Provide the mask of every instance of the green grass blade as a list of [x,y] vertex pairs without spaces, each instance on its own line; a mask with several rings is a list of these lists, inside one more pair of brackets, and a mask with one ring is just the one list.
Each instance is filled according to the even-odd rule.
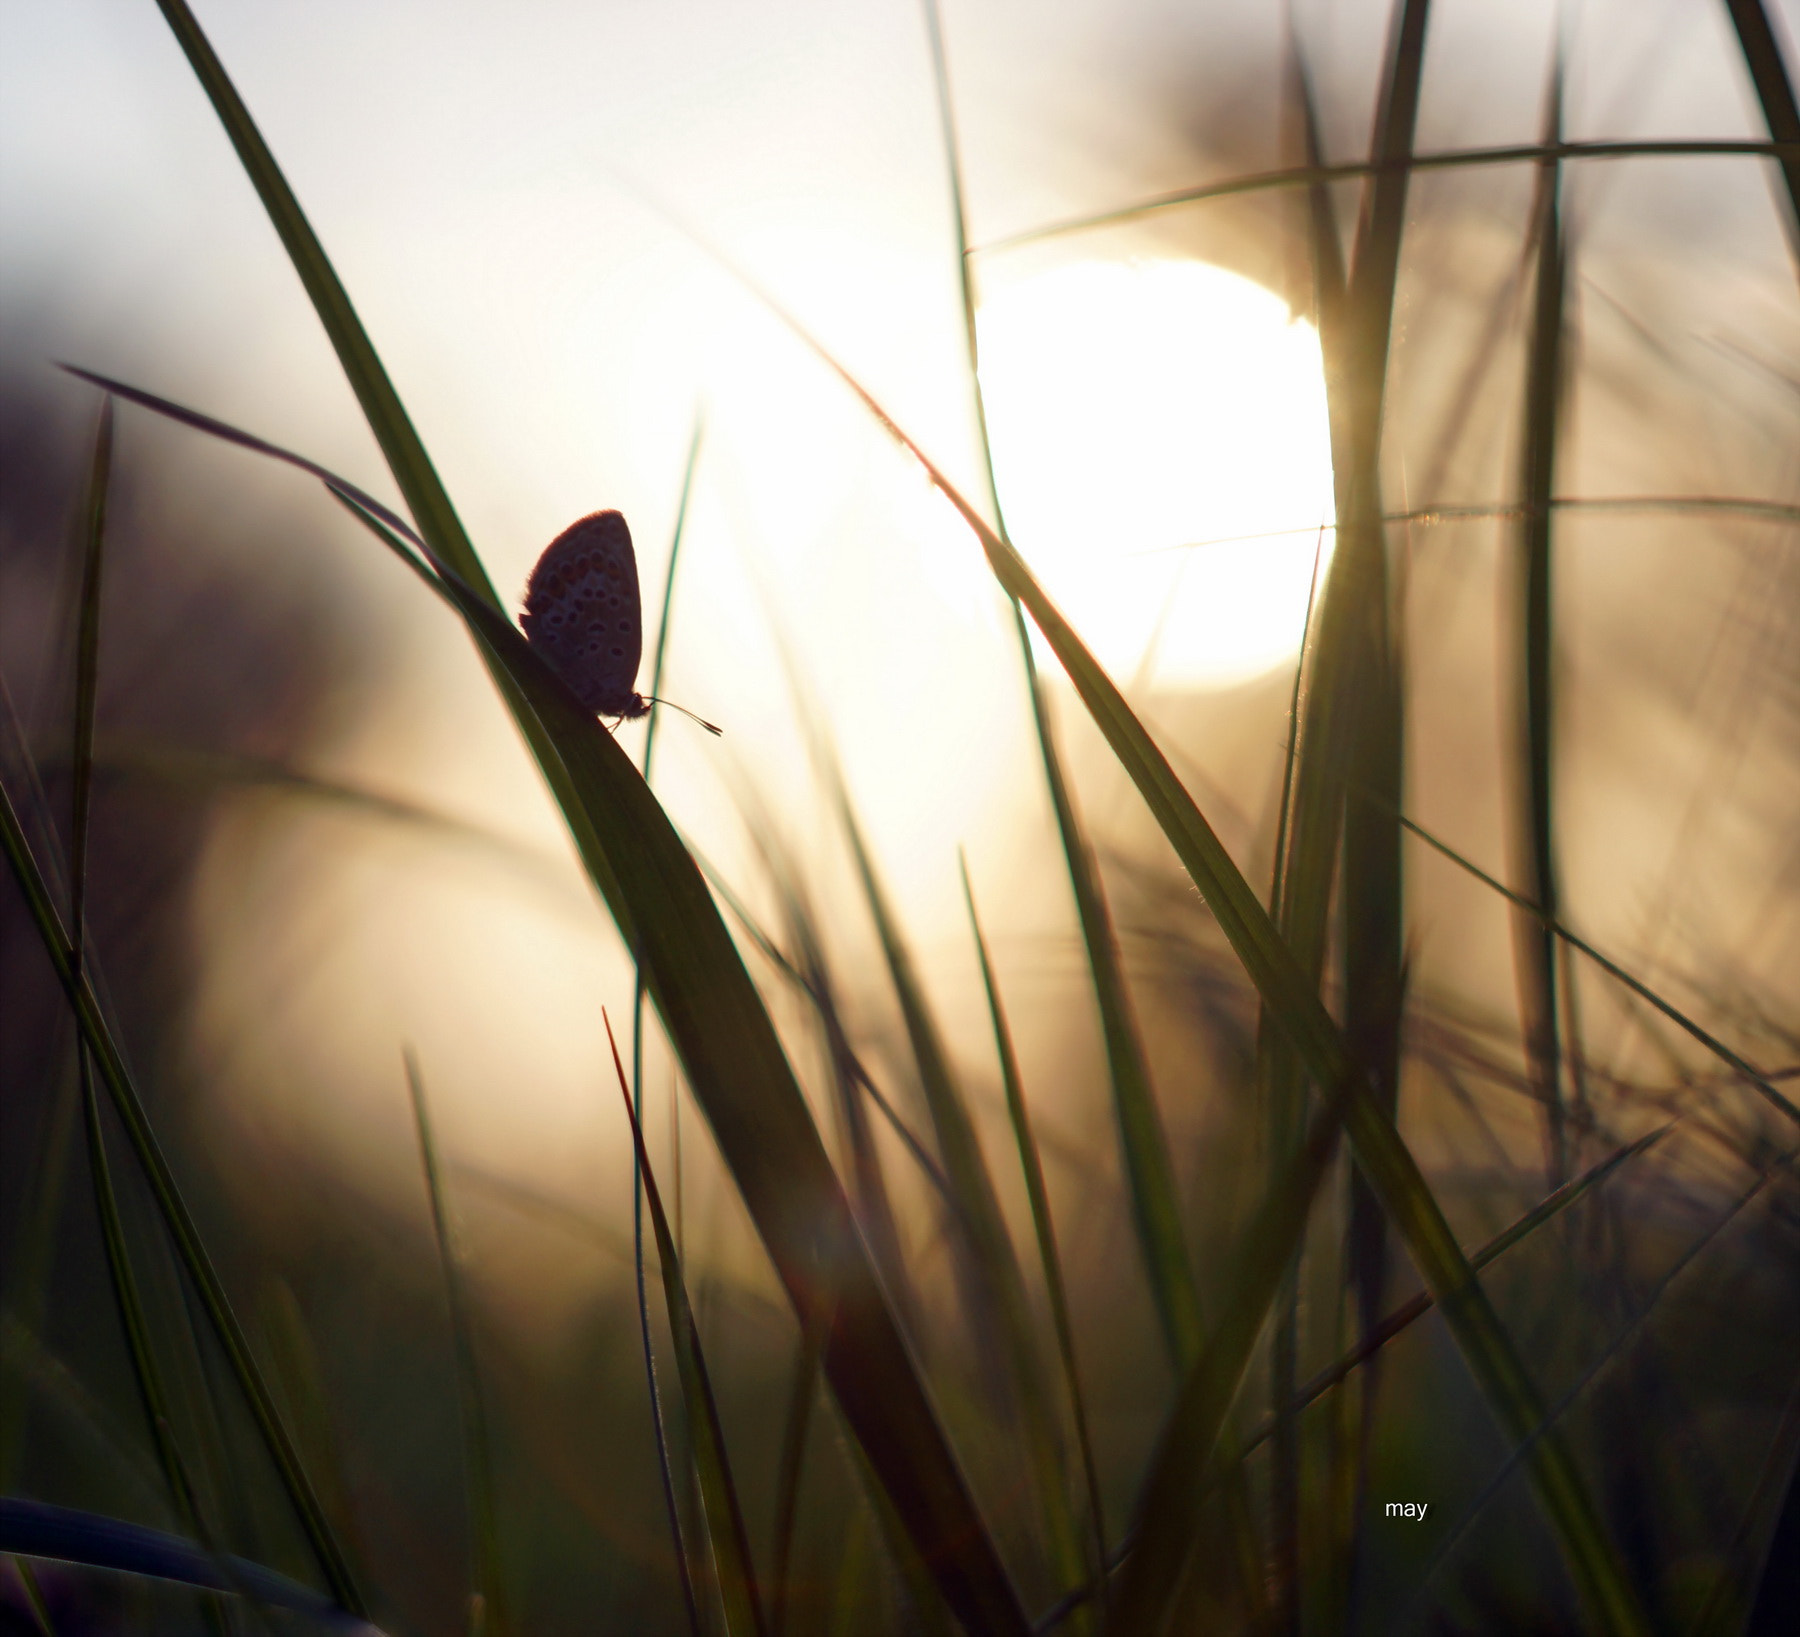
[[82,1101],[94,1197],[114,1300],[145,1419],[168,1490],[183,1525],[211,1551],[214,1544],[185,1462],[176,1441],[172,1417],[152,1348],[151,1329],[131,1263],[106,1151],[99,1102],[85,1048],[79,1046]]
[[[716,258],[842,380],[896,442],[912,456],[973,531],[999,584],[1026,607],[1069,677],[1072,685],[1203,896],[1221,929],[1317,1083],[1335,1088],[1358,1083],[1345,1040],[1254,892],[1138,718],[1019,557],[870,392],[762,288],[689,228],[689,236]],[[1357,1158],[1372,1181],[1427,1284],[1437,1292],[1453,1335],[1500,1424],[1522,1439],[1540,1422],[1537,1392],[1393,1123],[1367,1096],[1352,1096],[1343,1119]],[[1552,1435],[1532,1445],[1531,1470],[1538,1493],[1585,1600],[1607,1631],[1645,1631],[1645,1619],[1565,1445]]]
[[721,893],[774,964],[810,1002],[818,1022],[830,1068],[841,1151],[847,1156],[850,1192],[862,1230],[903,1323],[913,1335],[920,1335],[918,1299],[902,1251],[902,1241],[865,1098],[886,1115],[947,1206],[954,1206],[947,1177],[873,1084],[850,1042],[850,1029],[842,1012],[823,933],[797,864],[763,801],[741,786],[736,795],[747,827],[777,893],[794,957],[785,956],[756,924],[734,894]]
[[1396,162],[1370,160],[1282,168],[1241,175],[1176,190],[1095,213],[1043,224],[970,249],[972,257],[991,256],[1045,241],[1112,227],[1185,206],[1266,192],[1307,189],[1315,185],[1363,179],[1400,167],[1417,172],[1541,163],[1550,158],[1565,161],[1598,161],[1658,157],[1683,157],[1800,159],[1800,142],[1753,139],[1675,139],[1561,142],[1548,149],[1541,142],[1417,153]]
[[[1064,774],[1049,709],[1022,614],[1014,598],[1014,624],[1036,735],[1095,991],[1133,1217],[1153,1299],[1173,1366],[1180,1373],[1194,1360],[1201,1338],[1199,1307],[1166,1140],[1152,1090],[1148,1062],[1130,1002],[1113,925],[1097,863]],[[995,476],[984,395],[980,381],[976,291],[967,231],[961,158],[938,0],[922,0],[933,67],[951,202],[970,391],[988,496],[999,535],[1008,538]]]
[[838,1403],[947,1600],[976,1631],[1022,1632],[1023,1611],[903,1344],[775,1031],[691,859],[622,751],[547,670],[497,609],[483,570],[335,275],[243,104],[186,6],[175,0],[160,1],[293,259],[435,559],[466,585],[451,588],[565,818],[582,860],[626,941],[649,968],[651,995],[760,1235],[798,1312],[808,1311],[829,1277],[835,1314],[825,1365]]
[[[1517,546],[1520,626],[1517,828],[1525,894],[1544,916],[1513,916],[1515,959],[1528,1065],[1544,1110],[1548,1174],[1552,1188],[1564,1179],[1568,1162],[1557,989],[1556,939],[1548,923],[1556,919],[1559,901],[1552,788],[1553,748],[1552,500],[1564,375],[1566,260],[1560,204],[1560,169],[1553,160],[1540,167],[1533,232],[1536,240],[1535,298],[1528,346],[1520,482],[1522,512]],[[1548,104],[1546,141],[1555,142],[1561,128],[1562,70],[1559,47]]]
[[470,540],[344,288],[272,154],[185,0],[157,0],[158,6],[213,107],[323,325],[417,525],[440,558],[483,599],[498,608],[499,601]]
[[70,863],[71,895],[70,931],[75,944],[74,959],[79,966],[84,927],[87,844],[91,805],[92,761],[98,680],[100,615],[106,516],[114,437],[114,404],[110,395],[103,400],[83,505],[83,549],[79,602],[71,779],[72,799]]
[[1282,1176],[1269,1190],[1231,1259],[1232,1277],[1223,1306],[1197,1363],[1185,1381],[1151,1458],[1137,1501],[1132,1534],[1136,1543],[1114,1590],[1103,1637],[1157,1637],[1180,1590],[1202,1521],[1202,1499],[1215,1458],[1224,1421],[1262,1324],[1296,1252],[1315,1193],[1326,1175],[1347,1105],[1368,1104],[1352,1077],[1345,1075]]
[[877,875],[837,766],[827,766],[839,813],[899,1003],[963,1232],[954,1237],[961,1245],[967,1318],[979,1340],[989,1331],[1000,1350],[1020,1420],[1019,1434],[1032,1467],[1052,1564],[1060,1580],[1073,1581],[1081,1574],[1082,1548],[1061,1478],[1061,1443],[1036,1343],[1020,1267],[974,1126],[897,919]]
[[[634,1292],[659,1471],[685,1607],[691,1630],[699,1632],[699,1616],[682,1536],[681,1517],[673,1485],[673,1469],[649,1319],[644,1262],[642,1176],[633,1165],[633,1236]],[[690,442],[666,571],[652,663],[651,697],[660,695],[667,653],[677,569],[702,438],[702,424],[697,416]],[[647,991],[641,966],[634,965],[631,1092],[634,1110],[641,1123],[643,1112],[643,1079],[644,1009]],[[661,712],[653,707],[647,724],[642,766],[645,783],[649,784]]]
[[1763,114],[1776,150],[1789,206],[1783,221],[1800,268],[1800,106],[1764,0],[1725,0]]
[[771,1561],[769,1623],[770,1637],[781,1637],[787,1622],[792,1556],[808,1435],[819,1374],[825,1331],[824,1324],[816,1320],[801,1331],[778,1462]]
[[641,1177],[655,1235],[671,1335],[686,1404],[690,1446],[702,1500],[718,1590],[728,1637],[763,1637],[766,1631],[748,1539],[720,1420],[673,1237],[649,1159],[623,1065],[607,1019],[607,1033],[632,1133],[637,1172]]
[[[999,1059],[1005,1095],[1023,1172],[1082,1469],[1093,1552],[1087,1569],[1105,1594],[1106,1555],[1105,1521],[1098,1475],[1074,1345],[1074,1332],[1042,1167],[1025,1103],[1018,1063],[974,901],[965,858],[958,859]],[[1060,1485],[1060,1476],[1051,1473],[1047,1481]]]
[[[1381,451],[1395,299],[1420,95],[1429,0],[1398,0],[1371,150],[1379,168],[1367,184],[1338,335],[1327,339],[1340,534],[1326,613],[1340,612],[1345,624],[1343,675],[1319,676],[1318,687],[1341,692],[1349,705],[1346,733],[1348,763],[1384,801],[1350,788],[1345,796],[1340,916],[1343,944],[1343,1020],[1346,1040],[1386,1118],[1397,1115],[1405,979],[1403,849],[1393,809],[1402,803],[1405,744],[1401,655],[1394,621],[1381,488]],[[1360,1329],[1379,1321],[1389,1269],[1387,1226],[1377,1188],[1360,1163],[1351,1176],[1345,1260]],[[1354,1453],[1347,1619],[1357,1620],[1367,1476],[1379,1382],[1373,1367],[1363,1375]]]
[[478,1629],[505,1637],[511,1628],[507,1613],[487,1410],[471,1322],[462,1287],[459,1250],[444,1191],[442,1170],[431,1127],[423,1084],[415,1057],[409,1049],[402,1055],[442,1277],[454,1355],[463,1433],[466,1497],[474,1554]]
[[[1341,683],[1342,620],[1335,605],[1321,633],[1316,626],[1321,584],[1316,564],[1290,706],[1288,745],[1276,834],[1269,903],[1277,925],[1316,990],[1321,980],[1342,817]],[[1270,1394],[1277,1425],[1270,1475],[1270,1513],[1275,1632],[1295,1637],[1301,1616],[1303,1568],[1299,1428],[1287,1408],[1294,1394],[1300,1345],[1299,1266],[1296,1259],[1284,1281],[1269,1348]],[[1265,1112],[1269,1186],[1275,1186],[1304,1141],[1308,1088],[1300,1059],[1268,1005],[1259,1007],[1256,1070],[1258,1101]],[[1302,228],[1310,265],[1313,307],[1326,356],[1335,359],[1341,340],[1347,285],[1343,249],[1329,187],[1321,180],[1307,190]],[[1290,21],[1288,37],[1288,76],[1306,158],[1314,167],[1323,163],[1322,134],[1310,79]],[[1334,1585],[1342,1582],[1347,1545],[1328,1527],[1325,1548],[1314,1558]]]

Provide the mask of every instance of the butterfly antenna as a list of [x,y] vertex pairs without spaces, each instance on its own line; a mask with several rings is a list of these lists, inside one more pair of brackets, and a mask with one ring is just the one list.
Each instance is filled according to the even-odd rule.
[[721,736],[724,730],[691,710],[672,701],[655,696],[644,696],[648,702],[665,705],[675,709],[688,716],[708,732],[716,736]]

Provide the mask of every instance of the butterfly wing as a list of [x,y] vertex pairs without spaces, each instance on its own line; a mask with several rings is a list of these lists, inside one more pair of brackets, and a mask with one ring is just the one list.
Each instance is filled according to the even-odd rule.
[[582,518],[561,533],[543,552],[528,581],[521,625],[527,639],[591,711],[604,716],[638,716],[646,709],[634,686],[642,651],[641,607],[635,557],[628,527],[618,510],[603,510]]

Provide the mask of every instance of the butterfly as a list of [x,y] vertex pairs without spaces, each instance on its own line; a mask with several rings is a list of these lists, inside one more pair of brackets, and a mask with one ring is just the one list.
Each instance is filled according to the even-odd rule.
[[[618,719],[641,719],[657,701],[636,692],[635,681],[642,657],[642,619],[638,577],[630,531],[620,511],[608,509],[582,517],[558,535],[543,552],[529,577],[520,624],[527,640],[584,704],[597,715]],[[715,735],[721,730],[697,717]]]

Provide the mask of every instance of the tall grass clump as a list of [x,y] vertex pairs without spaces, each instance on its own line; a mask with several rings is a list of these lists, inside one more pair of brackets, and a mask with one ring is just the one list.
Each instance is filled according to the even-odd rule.
[[[1279,43],[1279,163],[981,246],[973,240],[951,36],[934,0],[921,27],[942,147],[977,482],[964,485],[795,311],[695,228],[675,234],[770,315],[952,512],[1005,606],[1036,806],[1055,851],[1032,892],[1066,909],[1077,975],[1043,1019],[979,870],[957,859],[980,1056],[957,1044],[949,962],[934,970],[801,660],[787,654],[811,783],[799,801],[747,749],[727,774],[763,880],[740,881],[702,856],[650,785],[655,715],[638,764],[516,627],[345,285],[221,57],[184,0],[157,1],[340,362],[401,500],[393,507],[317,462],[152,389],[67,360],[100,401],[71,547],[73,726],[53,744],[0,697],[0,841],[12,878],[4,972],[55,1023],[16,1123],[33,1145],[6,1222],[0,1596],[26,1629],[409,1629],[995,1633],[1784,1632],[1800,1621],[1800,1379],[1794,1372],[1792,1000],[1667,919],[1633,944],[1581,930],[1617,884],[1579,791],[1598,716],[1653,683],[1606,645],[1604,527],[1634,518],[1699,556],[1735,525],[1790,534],[1800,516],[1779,494],[1583,491],[1588,473],[1642,472],[1628,361],[1594,316],[1610,300],[1646,358],[1663,344],[1587,260],[1606,165],[1765,166],[1790,244],[1800,247],[1800,120],[1782,31],[1760,0],[1727,0],[1720,20],[1764,130],[1745,138],[1570,139],[1576,22],[1553,27],[1534,142],[1451,149],[1424,143],[1445,4],[1398,0],[1385,24],[1366,133],[1346,160],[1330,65],[1297,17]],[[380,1225],[352,1220],[304,1297],[249,1265],[194,1144],[173,1153],[105,972],[89,859],[95,786],[109,771],[101,712],[120,408],[302,471],[467,634],[630,964],[624,995],[593,995],[629,1135],[631,1232],[513,1183],[515,1207],[620,1257],[632,1298],[597,1306],[599,1337],[569,1384],[509,1335],[506,1304],[474,1278],[468,1199],[508,1186],[453,1156],[412,1048],[395,1040],[394,1083],[409,1096],[429,1263],[360,1310],[351,1296]],[[1265,817],[1255,790],[1216,800],[1168,703],[1109,675],[1011,533],[990,441],[978,319],[987,272],[1019,249],[1177,222],[1233,201],[1276,247],[1324,357],[1335,510],[1296,665],[1263,713],[1281,742]],[[210,771],[424,835],[453,827],[441,815],[240,759]],[[764,1285],[687,1235],[684,1191],[706,1175],[727,1198]],[[709,452],[695,423],[662,592],[649,691],[661,695],[690,501]],[[1449,596],[1491,604],[1491,677],[1441,650]],[[1052,1083],[1024,1041],[1091,1029],[1095,1060]],[[108,1453],[114,1479],[63,1486],[56,1420]],[[1498,176],[1519,189],[1503,237],[1458,188]],[[404,1415],[436,1393],[461,1438],[400,1437]],[[68,1323],[67,1238],[106,1279]],[[98,1387],[61,1355],[90,1331],[113,1349]],[[1671,890],[1711,879],[1690,825],[1670,866]],[[669,1054],[671,1152],[653,1140],[659,1041]],[[395,1427],[347,1437],[344,1400],[387,1404]],[[1505,273],[1476,299],[1456,260],[1465,242]],[[758,1345],[718,1317],[728,1303],[754,1313]],[[631,996],[630,1070],[612,1031]],[[1072,1142],[1072,1106],[1105,1111]],[[1627,425],[1595,433],[1596,401]]]

